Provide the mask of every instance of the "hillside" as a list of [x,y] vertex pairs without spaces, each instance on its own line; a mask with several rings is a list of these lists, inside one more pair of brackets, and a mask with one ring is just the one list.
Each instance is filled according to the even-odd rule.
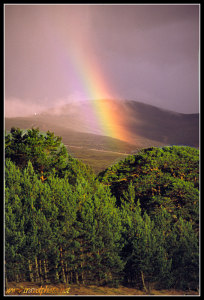
[[69,153],[76,158],[81,160],[92,167],[96,173],[100,172],[105,168],[119,160],[130,153],[137,151],[140,149],[132,145],[127,143],[110,137],[88,133],[78,132],[74,130],[58,125],[58,121],[55,122],[52,118],[45,118],[42,115],[27,117],[7,118],[5,120],[5,130],[10,131],[11,127],[15,127],[23,129],[36,128],[38,127],[41,131],[45,131],[49,130],[57,135],[62,137],[62,141],[67,148]]
[[[156,107],[135,101],[98,100],[103,104],[109,101],[114,112],[118,114],[122,114],[123,121],[120,125],[130,138],[131,143],[117,139],[110,136],[105,136],[98,126],[94,126],[94,122],[89,120],[90,112],[90,103],[92,107],[96,104],[91,100],[88,104],[84,102],[80,103],[74,103],[56,107],[39,114],[27,117],[5,118],[5,129],[9,131],[11,127],[16,127],[24,129],[39,127],[40,131],[45,131],[49,130],[62,137],[63,142],[73,156],[80,159],[93,167],[97,173],[122,158],[127,154],[136,153],[140,149],[154,146],[177,145],[186,145],[195,147],[199,146],[199,114],[182,114],[164,110]],[[111,127],[112,123],[107,125]]]
[[122,114],[121,125],[126,132],[131,136],[131,143],[142,148],[150,146],[175,144],[181,144],[198,147],[199,138],[199,114],[184,114],[158,108],[158,107],[135,101],[123,100],[97,100],[94,101],[69,104],[59,107],[51,109],[41,114],[41,117],[51,120],[55,124],[59,124],[63,123],[63,126],[81,132],[87,132],[95,134],[103,135],[99,128],[94,127],[94,120],[89,121],[92,107],[96,107],[96,101],[100,102],[99,108],[104,106],[108,103],[113,113]]

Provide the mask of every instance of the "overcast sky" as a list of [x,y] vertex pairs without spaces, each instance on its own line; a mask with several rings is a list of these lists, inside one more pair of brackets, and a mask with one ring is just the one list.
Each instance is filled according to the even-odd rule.
[[[197,113],[199,109],[199,5],[86,5],[5,5],[5,99],[6,115],[23,114],[41,110],[49,106],[93,98],[96,94],[92,93],[93,85],[99,90],[98,98],[105,97],[140,101],[174,111],[186,113]],[[98,77],[102,80],[106,88],[101,90]],[[86,85],[89,85],[89,89],[85,89]]]

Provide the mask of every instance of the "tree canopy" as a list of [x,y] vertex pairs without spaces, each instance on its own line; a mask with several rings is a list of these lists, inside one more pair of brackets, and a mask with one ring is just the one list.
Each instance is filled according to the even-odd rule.
[[34,129],[34,128],[24,131],[18,128],[11,128],[10,133],[6,135],[5,142],[5,157],[11,159],[15,164],[21,168],[25,167],[30,160],[35,170],[43,172],[47,172],[54,168],[57,170],[63,169],[66,165],[68,158],[68,154],[66,148],[63,144],[60,137],[56,136],[48,130],[47,133],[41,133],[38,129]]
[[144,149],[136,155],[132,155],[96,176],[89,167],[69,155],[60,138],[49,132],[41,133],[36,129],[27,130],[13,129],[5,138],[5,280],[12,281],[30,281],[40,284],[52,282],[92,284],[109,284],[117,286],[118,282],[144,288],[148,294],[152,284],[165,288],[197,289],[199,285],[199,191],[199,151],[189,147],[171,147]]
[[172,216],[173,219],[177,220],[181,217],[193,223],[193,225],[198,231],[199,193],[199,152],[196,148],[181,146],[168,146],[170,147],[157,148],[155,147],[142,150],[138,154],[129,156],[124,160],[110,167],[99,175],[99,179],[103,184],[107,185],[111,188],[112,194],[116,197],[118,206],[122,200],[126,200],[126,196],[130,183],[133,187],[135,195],[134,197],[135,201],[140,200],[142,210],[153,216],[159,212],[161,207],[165,208]]

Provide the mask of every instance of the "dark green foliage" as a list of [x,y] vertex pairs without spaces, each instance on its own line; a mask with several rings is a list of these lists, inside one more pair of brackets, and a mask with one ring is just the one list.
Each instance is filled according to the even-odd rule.
[[11,281],[23,281],[28,280],[40,284],[52,282],[92,284],[107,284],[116,286],[121,282],[144,288],[148,294],[153,284],[160,288],[168,288],[197,289],[199,282],[199,246],[198,241],[199,219],[199,205],[198,150],[187,147],[178,147],[154,148],[143,150],[137,155],[128,157],[105,171],[97,178],[89,167],[65,153],[61,139],[48,132],[45,134],[33,129],[25,132],[17,129],[12,129],[10,134],[6,136],[5,183],[5,264],[6,280]]
[[34,129],[23,131],[17,128],[11,128],[10,134],[6,135],[5,142],[5,157],[11,159],[15,164],[21,168],[25,167],[30,159],[35,170],[43,172],[47,172],[53,169],[60,170],[67,166],[67,162],[68,156],[66,148],[61,141],[61,137],[56,136],[52,133],[48,131],[46,134],[40,133],[38,129]]
[[194,231],[190,222],[186,222],[181,218],[179,218],[178,222],[174,224],[171,234],[168,239],[171,244],[171,249],[169,249],[169,254],[172,259],[172,270],[173,284],[176,288],[181,289],[197,289],[199,280],[199,248],[198,239]]
[[157,214],[161,207],[165,207],[171,214],[174,219],[181,217],[193,223],[194,228],[198,228],[199,193],[199,151],[195,148],[180,146],[171,146],[173,147],[154,148],[144,149],[139,154],[127,157],[126,159],[111,167],[99,175],[100,181],[104,184],[110,186],[112,193],[117,199],[117,204],[120,205],[121,199],[125,199],[125,194],[131,181],[135,190],[135,201],[140,200],[142,211],[146,211],[151,216]]
[[69,183],[69,173],[60,178],[51,173],[43,183],[32,167],[31,161],[22,171],[17,167],[10,160],[6,159],[6,199],[5,203],[6,209],[6,230],[5,234],[6,248],[7,276],[9,280],[22,280],[29,279],[38,282],[58,281],[65,282],[84,282],[105,282],[116,279],[123,266],[119,253],[120,227],[120,220],[118,216],[118,210],[115,206],[115,199],[111,197],[110,190],[95,181],[89,182],[82,177],[77,178],[75,185]]
[[[198,265],[199,242],[198,238],[199,226],[199,153],[195,148],[172,146],[174,147],[155,148],[145,149],[137,155],[131,156],[108,169],[99,176],[101,182],[106,185],[110,186],[112,193],[117,199],[117,204],[121,207],[123,216],[123,230],[125,244],[123,251],[126,258],[125,279],[127,282],[136,283],[148,290],[148,286],[152,281],[156,281],[159,287],[197,288],[199,283],[198,276],[199,272]],[[138,199],[141,205],[138,206]]]

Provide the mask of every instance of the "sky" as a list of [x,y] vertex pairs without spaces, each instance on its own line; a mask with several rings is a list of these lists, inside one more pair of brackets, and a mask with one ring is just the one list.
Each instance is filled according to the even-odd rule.
[[116,99],[135,100],[173,111],[184,113],[199,113],[199,5],[195,4],[175,5],[143,5],[129,4],[101,5],[73,5],[69,4],[65,5],[34,5],[7,4],[4,8],[5,24],[4,46],[5,94],[5,116],[10,117],[38,113],[47,108],[72,102],[102,99]]

